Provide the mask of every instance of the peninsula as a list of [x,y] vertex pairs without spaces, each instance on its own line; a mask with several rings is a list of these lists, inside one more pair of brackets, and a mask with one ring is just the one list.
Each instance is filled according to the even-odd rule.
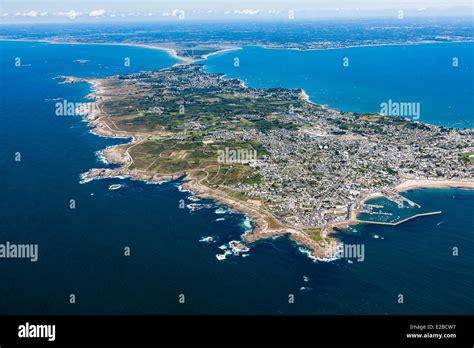
[[121,164],[117,169],[95,168],[82,175],[83,180],[122,176],[157,182],[185,177],[184,187],[202,197],[210,198],[252,218],[256,227],[244,236],[240,248],[259,239],[286,235],[309,250],[314,258],[332,258],[332,252],[340,242],[331,235],[335,228],[358,223],[357,214],[367,211],[367,200],[381,195],[394,200],[399,199],[399,191],[420,187],[452,186],[474,188],[474,180],[472,174],[474,153],[473,130],[447,128],[422,123],[400,117],[342,112],[311,103],[302,89],[250,89],[241,81],[205,72],[200,64],[183,63],[158,71],[143,72],[101,79],[66,77],[66,82],[88,82],[94,86],[94,111],[84,115],[97,135],[113,137],[132,138],[132,142],[104,149],[103,155],[107,162]]

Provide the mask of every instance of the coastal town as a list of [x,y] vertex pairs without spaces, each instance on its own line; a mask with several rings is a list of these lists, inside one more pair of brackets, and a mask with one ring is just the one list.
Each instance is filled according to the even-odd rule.
[[405,117],[376,114],[358,114],[330,109],[310,102],[305,92],[299,89],[249,89],[242,81],[206,72],[198,64],[180,64],[163,70],[90,80],[68,77],[67,82],[91,82],[95,89],[96,111],[85,115],[97,134],[133,138],[131,143],[108,148],[102,153],[108,162],[123,165],[115,169],[95,168],[83,175],[84,180],[125,175],[142,180],[160,181],[185,177],[185,187],[202,197],[211,198],[249,216],[255,223],[255,229],[243,237],[243,244],[263,238],[289,234],[292,239],[306,247],[315,258],[331,257],[330,251],[338,241],[330,235],[335,229],[358,222],[357,213],[372,211],[367,199],[383,197],[403,205],[404,199],[399,192],[417,185],[431,187],[447,186],[473,187],[474,133],[469,129],[453,129],[426,124]]

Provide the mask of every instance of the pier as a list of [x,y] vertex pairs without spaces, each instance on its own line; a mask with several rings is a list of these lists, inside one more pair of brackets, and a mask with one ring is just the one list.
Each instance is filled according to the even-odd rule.
[[420,208],[422,207],[420,205],[401,195],[396,192],[392,191],[388,191],[386,190],[382,192],[385,198],[395,203],[400,207],[398,208],[403,208],[404,206],[404,202],[407,202],[410,206]]
[[370,209],[376,208],[380,209],[384,209],[384,206],[383,205],[367,204],[367,207],[372,208]]
[[437,215],[442,213],[442,211],[436,211],[434,212],[422,213],[414,215],[410,217],[404,219],[397,222],[381,222],[375,221],[361,220],[357,220],[360,222],[369,224],[386,225],[392,226],[396,226],[408,221],[419,217]]
[[386,212],[380,211],[372,211],[368,214],[373,215],[380,215],[389,216],[393,216],[393,213]]

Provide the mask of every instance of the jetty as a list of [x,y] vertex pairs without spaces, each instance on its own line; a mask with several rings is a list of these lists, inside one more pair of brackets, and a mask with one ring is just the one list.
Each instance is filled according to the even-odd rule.
[[442,211],[436,211],[434,212],[430,212],[417,214],[404,219],[396,222],[381,222],[377,221],[361,220],[357,220],[362,223],[372,224],[383,225],[396,226],[408,221],[419,217],[437,215],[442,213]]
[[404,206],[404,202],[408,203],[410,206],[420,208],[422,207],[420,205],[401,195],[397,192],[393,191],[385,190],[381,192],[385,198],[395,203],[400,207],[398,208],[403,208]]

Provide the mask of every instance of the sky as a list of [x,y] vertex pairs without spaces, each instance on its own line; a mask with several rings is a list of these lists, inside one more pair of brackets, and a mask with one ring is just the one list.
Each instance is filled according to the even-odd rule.
[[460,17],[473,16],[474,12],[473,0],[237,0],[85,0],[0,0],[0,23],[47,22],[59,22],[70,21],[83,22],[136,21],[163,21],[193,19],[199,20],[228,19],[280,19],[289,18],[293,19],[324,18],[397,18],[403,10],[403,17],[436,17],[447,16]]

